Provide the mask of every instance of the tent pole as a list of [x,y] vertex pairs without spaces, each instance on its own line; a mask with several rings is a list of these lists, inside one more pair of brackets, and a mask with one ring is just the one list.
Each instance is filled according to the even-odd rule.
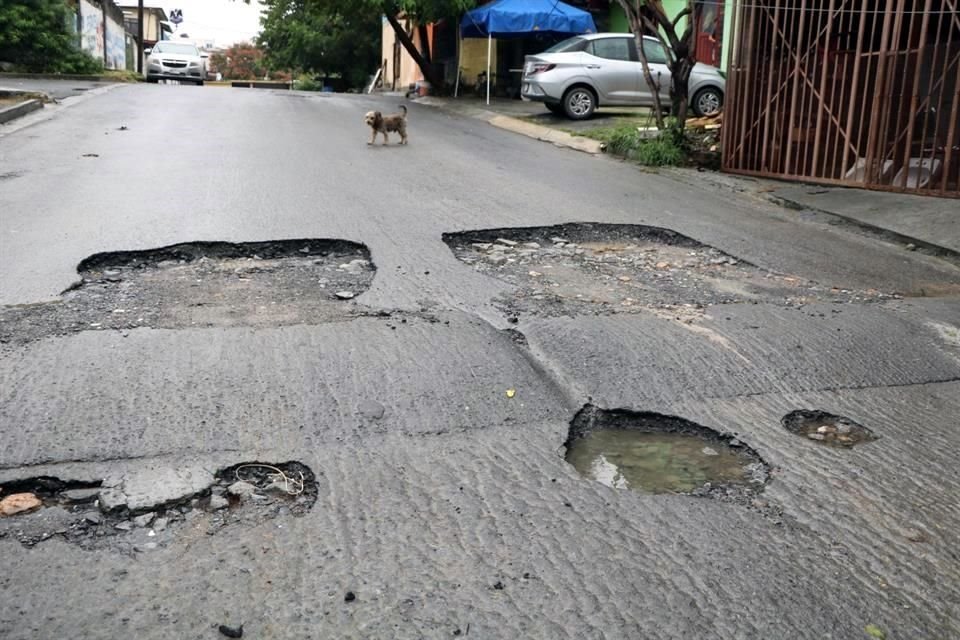
[[455,85],[454,98],[458,97],[459,86],[461,75],[461,57],[462,39],[458,25],[457,42],[457,55],[456,57],[457,69]]
[[491,62],[492,40],[492,34],[488,32],[487,68],[486,79],[487,86],[486,89],[486,104],[489,105],[490,103]]

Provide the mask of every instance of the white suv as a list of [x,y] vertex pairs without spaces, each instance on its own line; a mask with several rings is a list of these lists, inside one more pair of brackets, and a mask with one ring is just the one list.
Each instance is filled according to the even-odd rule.
[[203,85],[206,75],[205,62],[198,48],[194,44],[182,42],[160,41],[155,44],[152,49],[145,49],[145,53],[149,54],[147,58],[146,78],[148,82],[156,82],[162,79],[183,81]]

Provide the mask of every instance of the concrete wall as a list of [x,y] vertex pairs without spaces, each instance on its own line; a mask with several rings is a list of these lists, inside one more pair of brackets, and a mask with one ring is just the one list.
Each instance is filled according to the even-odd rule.
[[109,69],[123,70],[127,68],[127,64],[126,55],[127,51],[126,40],[126,34],[122,19],[118,20],[108,14],[106,24],[105,47],[105,67]]
[[122,13],[110,0],[102,0],[100,4],[86,0],[78,0],[78,35],[81,49],[104,63],[105,68],[121,70],[127,68],[127,38]]
[[99,60],[103,60],[105,51],[105,36],[103,26],[103,14],[100,7],[85,0],[79,0],[79,28],[81,49]]

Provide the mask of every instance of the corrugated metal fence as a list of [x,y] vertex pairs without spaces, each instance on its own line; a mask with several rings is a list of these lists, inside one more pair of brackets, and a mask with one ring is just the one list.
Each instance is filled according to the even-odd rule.
[[723,168],[736,173],[945,196],[960,196],[960,0],[735,0],[732,50],[723,131]]

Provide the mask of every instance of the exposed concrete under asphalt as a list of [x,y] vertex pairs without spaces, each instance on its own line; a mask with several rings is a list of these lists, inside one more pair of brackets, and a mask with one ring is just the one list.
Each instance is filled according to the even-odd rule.
[[[619,163],[551,147],[469,120],[412,105],[409,147],[366,148],[362,114],[398,101],[290,92],[227,92],[180,86],[128,86],[74,105],[3,139],[0,152],[0,304],[52,301],[78,278],[78,263],[96,252],[152,248],[197,240],[251,241],[319,237],[364,243],[376,268],[371,287],[348,303],[376,313],[333,323],[321,315],[290,326],[93,330],[0,345],[0,483],[43,475],[134,488],[126,479],[199,468],[211,474],[243,461],[300,461],[322,476],[317,501],[306,515],[230,525],[209,536],[200,519],[156,547],[130,556],[112,547],[86,551],[56,535],[31,547],[0,537],[0,633],[1,637],[217,638],[219,624],[244,625],[246,638],[859,638],[874,624],[890,638],[960,637],[960,513],[956,509],[960,403],[960,270],[945,262],[718,192],[687,185]],[[522,316],[512,324],[494,301],[515,289],[460,262],[440,237],[446,231],[557,224],[576,220],[648,224],[669,228],[765,269],[834,287],[896,291],[908,298],[868,304],[716,304],[695,327],[647,314]],[[672,414],[739,437],[772,466],[771,478],[755,506],[615,490],[582,478],[562,457],[572,417],[586,404]],[[795,409],[822,409],[865,424],[878,438],[848,451],[822,447],[785,430],[780,419]]]

